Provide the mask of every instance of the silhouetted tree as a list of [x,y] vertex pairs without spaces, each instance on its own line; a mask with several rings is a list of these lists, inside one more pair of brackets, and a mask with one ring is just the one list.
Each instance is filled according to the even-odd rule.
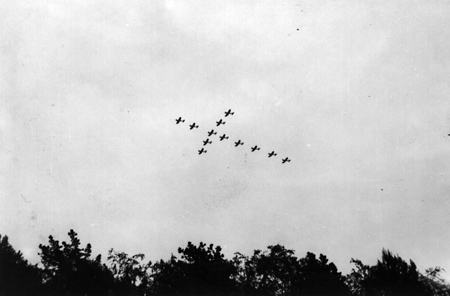
[[200,243],[198,247],[189,242],[185,249],[179,248],[178,252],[181,256],[181,260],[172,255],[171,259],[166,262],[164,261],[156,262],[152,267],[153,272],[152,277],[151,293],[157,295],[231,295],[237,290],[234,282],[232,276],[235,272],[235,268],[232,262],[224,258],[219,246],[214,248],[211,243],[208,248],[205,243]]
[[429,268],[425,271],[425,275],[421,275],[420,278],[421,282],[422,282],[431,290],[433,295],[436,296],[450,296],[450,286],[440,275],[441,272],[445,270],[439,267],[435,267],[433,268]]
[[360,260],[354,259],[352,258],[350,262],[354,264],[355,264],[355,268],[352,269],[351,273],[347,275],[346,283],[349,288],[350,292],[350,294],[356,296],[360,296],[365,295],[365,291],[363,286],[363,282],[370,277],[371,270],[369,266],[363,264]]
[[99,255],[94,259],[90,258],[92,252],[90,243],[84,248],[80,248],[80,242],[75,231],[71,230],[68,234],[70,238],[70,243],[63,242],[61,244],[51,236],[49,236],[49,246],[39,245],[41,260],[44,267],[44,280],[49,294],[62,295],[106,295],[114,290],[114,280],[113,275],[109,269],[103,264],[101,264],[101,256]]
[[35,265],[30,265],[27,260],[24,259],[22,253],[19,251],[15,251],[13,247],[9,244],[8,237],[0,235],[0,295],[41,295],[43,292],[43,287],[42,280],[39,268]]
[[293,284],[299,276],[299,264],[298,259],[294,256],[294,252],[278,244],[274,246],[268,246],[269,251],[255,250],[251,257],[247,257],[237,252],[233,260],[238,267],[238,272],[236,279],[239,283],[243,292],[247,295],[289,295]]
[[325,255],[321,254],[317,260],[315,254],[308,252],[306,256],[300,259],[300,279],[297,279],[292,290],[292,295],[314,295],[314,296],[318,295],[322,296],[329,295],[341,296],[350,295],[349,289],[345,282],[345,277],[337,269],[334,263],[328,263],[328,260]]
[[233,277],[237,284],[239,288],[242,295],[263,295],[260,291],[258,294],[259,282],[260,278],[258,277],[257,272],[256,265],[258,261],[258,257],[260,256],[261,252],[260,250],[255,250],[253,256],[249,257],[237,252],[233,258],[233,264],[235,265],[236,271]]
[[71,241],[61,243],[49,235],[49,245],[39,245],[43,269],[26,261],[20,251],[15,251],[8,241],[8,236],[0,236],[0,296],[8,295],[141,295],[170,296],[174,295],[191,296],[215,295],[220,296],[324,296],[450,296],[450,286],[439,274],[444,270],[438,267],[426,269],[425,274],[421,274],[413,261],[406,262],[397,255],[383,249],[381,259],[373,266],[364,265],[360,260],[351,259],[355,266],[347,277],[342,276],[335,266],[322,254],[317,258],[315,254],[308,252],[304,258],[297,259],[293,251],[279,245],[269,246],[267,251],[255,250],[250,257],[237,252],[232,260],[225,259],[221,247],[200,243],[197,247],[188,241],[187,247],[178,249],[179,259],[173,254],[169,260],[145,263],[143,254],[130,255],[110,249],[108,255],[109,268],[101,262],[101,255],[92,260],[91,244],[82,248],[75,232],[71,229],[68,234]]
[[348,289],[345,283],[345,278],[337,270],[336,266],[332,263],[328,263],[326,256],[322,255],[317,260],[314,254],[308,252],[305,258],[299,259],[294,255],[294,251],[286,248],[280,245],[268,246],[269,251],[263,252],[259,250],[255,250],[252,257],[247,257],[237,252],[233,260],[238,267],[236,279],[245,295],[287,295],[291,296],[296,295],[349,295]]
[[184,275],[182,271],[182,263],[172,254],[171,258],[167,261],[162,260],[155,262],[152,266],[151,285],[150,284],[149,294],[154,295],[175,295],[180,292],[183,287],[181,283]]
[[144,254],[137,254],[130,257],[125,252],[117,252],[110,248],[108,256],[108,260],[110,263],[110,268],[113,273],[116,282],[115,289],[116,293],[123,295],[144,295],[145,291],[149,289],[149,283],[150,275],[148,271],[151,267],[151,262],[146,264],[142,263],[145,257]]
[[361,261],[352,259],[352,262],[356,264],[356,269],[352,270],[348,277],[348,282],[353,295],[376,296],[380,295],[387,296],[401,296],[405,295],[412,296],[423,296],[434,295],[429,286],[421,280],[421,276],[416,267],[415,263],[411,259],[409,264],[397,255],[393,255],[390,251],[383,249],[382,254],[382,259],[378,261],[376,265],[370,267],[363,265]]

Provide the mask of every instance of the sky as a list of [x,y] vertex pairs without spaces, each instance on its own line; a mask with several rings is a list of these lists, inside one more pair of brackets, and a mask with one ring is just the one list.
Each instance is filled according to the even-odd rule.
[[[93,253],[106,255],[110,248],[130,254],[144,253],[147,260],[167,259],[189,241],[219,244],[229,259],[235,251],[247,254],[280,243],[302,257],[308,252],[325,255],[345,274],[351,271],[350,258],[360,259],[366,264],[375,264],[383,248],[417,263],[419,270],[439,265],[448,271],[443,276],[450,280],[450,99],[450,4],[445,1],[153,1],[6,1],[0,3],[0,88],[2,95],[0,102],[0,234],[8,236],[11,244],[33,263],[39,262],[38,244],[48,244],[48,235],[67,241],[70,228],[77,232],[82,244],[92,243]],[[211,128],[217,131],[202,156],[197,153]],[[230,139],[219,142],[218,135],[227,134]],[[240,139],[245,144],[235,148],[233,142]],[[215,121],[223,119],[227,124],[217,127]],[[191,131],[188,125],[194,122],[200,127]],[[283,157],[288,157],[293,161],[281,164]],[[229,108],[235,115],[223,117]],[[180,115],[186,122],[174,124]],[[277,156],[268,158],[269,151],[275,151]],[[253,145],[262,149],[251,153]]]

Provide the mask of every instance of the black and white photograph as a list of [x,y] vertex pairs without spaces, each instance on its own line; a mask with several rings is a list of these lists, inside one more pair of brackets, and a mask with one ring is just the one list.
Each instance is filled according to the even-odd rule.
[[83,1],[53,0],[2,0],[0,10],[0,296],[18,295],[277,296],[450,296],[450,2],[442,0],[402,1],[218,0],[105,0]]

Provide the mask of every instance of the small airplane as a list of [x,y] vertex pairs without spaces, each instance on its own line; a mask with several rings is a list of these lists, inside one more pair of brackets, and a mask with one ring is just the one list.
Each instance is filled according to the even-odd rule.
[[224,125],[226,122],[221,119],[218,121],[216,121],[216,125],[219,126],[222,124]]
[[179,124],[181,122],[185,122],[185,120],[180,117],[178,119],[174,119],[176,120],[176,124]]
[[270,157],[278,155],[273,151],[269,153],[268,154],[269,159]]
[[237,146],[242,145],[245,143],[241,142],[241,140],[237,140],[239,141],[235,142],[235,147],[239,147]]
[[202,150],[198,150],[198,154],[201,155],[202,153],[206,153],[208,151],[203,148],[200,149]]
[[254,151],[259,150],[261,149],[256,145],[253,147],[251,147],[252,152],[256,152]]
[[292,161],[287,157],[283,159],[282,158],[282,163],[288,162]]
[[215,130],[212,129],[212,130],[208,132],[208,136],[215,135],[218,133],[213,131]]
[[230,138],[225,135],[227,134],[222,134],[224,135],[220,136],[220,141],[225,140],[223,139],[227,139]]
[[213,142],[208,139],[207,138],[204,142],[203,140],[203,146],[208,145],[206,144],[210,144]]
[[225,112],[225,117],[229,116],[230,115],[234,115],[234,113],[233,111],[232,113],[230,108],[229,110]]
[[195,126],[195,121],[193,124],[189,125],[191,130],[195,128],[198,128],[200,126],[196,125]]

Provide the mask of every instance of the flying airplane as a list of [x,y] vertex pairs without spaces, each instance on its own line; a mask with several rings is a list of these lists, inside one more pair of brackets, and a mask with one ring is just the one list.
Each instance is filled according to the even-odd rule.
[[273,151],[269,153],[268,154],[269,159],[270,157],[278,155]]
[[204,142],[203,140],[203,146],[208,145],[206,144],[210,144],[213,142],[208,139],[207,138]]
[[202,150],[198,150],[198,154],[201,155],[202,153],[206,153],[208,151],[203,148],[200,149]]
[[261,149],[256,145],[253,147],[251,147],[252,152],[256,152],[254,151],[259,150]]
[[234,113],[233,111],[232,113],[230,108],[229,110],[225,112],[225,117],[229,116],[230,115],[234,115]]
[[282,163],[289,162],[292,160],[288,159],[288,157],[287,157],[283,159],[282,158]]
[[230,138],[225,135],[227,134],[222,134],[224,135],[220,136],[220,141],[225,140],[223,139],[227,139]]
[[219,121],[216,121],[216,125],[219,126],[222,124],[224,125],[226,123],[224,120],[223,122],[221,118]]
[[185,122],[185,120],[180,117],[178,119],[174,119],[176,120],[176,124],[179,124],[181,122]]
[[214,132],[213,128],[212,130],[208,132],[208,136],[210,136],[214,134],[215,136],[217,133],[218,132]]
[[235,142],[235,147],[239,147],[237,146],[242,145],[245,143],[241,142],[241,140],[237,140],[239,141]]
[[193,128],[197,128],[200,126],[196,125],[195,126],[195,121],[194,123],[190,125],[190,129],[192,130]]

